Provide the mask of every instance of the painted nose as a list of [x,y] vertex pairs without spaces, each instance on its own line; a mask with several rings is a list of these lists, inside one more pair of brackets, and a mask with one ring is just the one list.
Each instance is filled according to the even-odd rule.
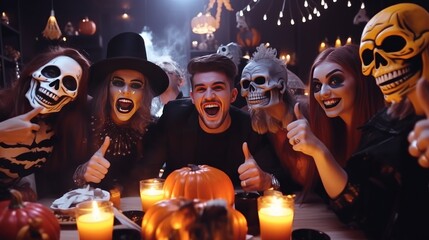
[[324,84],[323,84],[321,88],[320,94],[323,96],[329,96],[331,92],[331,89],[328,85]]

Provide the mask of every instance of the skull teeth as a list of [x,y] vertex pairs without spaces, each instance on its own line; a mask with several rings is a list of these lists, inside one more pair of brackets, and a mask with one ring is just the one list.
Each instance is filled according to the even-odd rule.
[[268,98],[264,95],[260,93],[252,93],[248,96],[247,100],[250,105],[254,105],[258,104],[261,105],[265,105],[269,103],[269,98]]
[[53,105],[57,103],[59,99],[58,95],[55,94],[45,88],[41,87],[38,90],[38,94],[36,94],[37,99],[45,104],[49,105]]
[[412,74],[411,75],[411,70],[409,67],[407,67],[397,70],[395,70],[391,72],[384,74],[376,78],[376,81],[377,85],[381,86],[384,84],[388,84],[388,82],[396,78],[398,78],[400,79],[396,81],[402,81],[402,82],[408,79]]

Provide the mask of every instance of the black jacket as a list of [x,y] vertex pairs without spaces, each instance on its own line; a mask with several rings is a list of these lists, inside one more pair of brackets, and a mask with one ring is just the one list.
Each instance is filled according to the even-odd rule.
[[147,167],[156,171],[152,174],[157,177],[158,171],[165,162],[166,164],[164,177],[176,169],[187,166],[187,164],[195,164],[199,165],[204,164],[221,169],[230,177],[235,187],[239,187],[240,183],[238,171],[238,167],[244,162],[244,155],[242,151],[242,146],[243,142],[247,142],[251,153],[254,157],[260,167],[265,171],[270,173],[279,174],[280,164],[278,159],[266,135],[260,135],[253,131],[251,125],[250,117],[248,113],[231,106],[230,111],[232,122],[228,130],[223,133],[217,134],[207,134],[200,127],[198,121],[198,113],[194,105],[189,98],[171,101],[165,106],[163,114],[154,128],[149,130],[146,140],[148,140],[144,156],[144,161]]

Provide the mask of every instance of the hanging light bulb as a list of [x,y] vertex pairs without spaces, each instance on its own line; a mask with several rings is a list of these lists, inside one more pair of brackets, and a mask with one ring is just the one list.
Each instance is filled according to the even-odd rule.
[[347,5],[349,7],[353,6],[352,5],[350,1],[351,0],[348,0]]
[[335,47],[340,47],[341,45],[341,40],[338,36],[335,42]]
[[267,14],[264,14],[263,16],[263,20],[266,21],[267,19]]
[[278,19],[277,24],[279,27],[281,24],[281,23],[280,19]]
[[53,6],[53,0],[51,2],[51,7],[52,7],[50,16],[48,19],[47,24],[45,28],[42,32],[42,35],[46,38],[52,40],[56,40],[60,38],[62,34],[56,19]]
[[294,25],[295,23],[294,19],[291,19],[290,22],[291,25]]
[[346,44],[352,44],[352,38],[350,37],[348,37],[346,41]]
[[249,13],[251,9],[250,5],[247,5],[246,11],[247,10]]
[[362,1],[361,6],[360,8],[362,9],[365,9],[365,5]]

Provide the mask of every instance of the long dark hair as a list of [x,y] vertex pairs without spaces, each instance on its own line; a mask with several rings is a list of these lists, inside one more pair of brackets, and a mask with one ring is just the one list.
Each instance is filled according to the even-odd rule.
[[[309,104],[310,124],[312,130],[317,137],[326,145],[340,165],[344,166],[347,160],[356,149],[360,141],[361,133],[358,128],[363,125],[366,121],[385,105],[384,97],[372,76],[363,76],[361,68],[361,64],[359,56],[359,46],[352,44],[336,48],[329,48],[320,53],[315,60],[311,68],[310,77],[310,100]],[[356,82],[356,91],[354,103],[355,113],[352,119],[351,134],[344,134],[347,130],[345,124],[340,117],[329,118],[314,97],[314,90],[312,83],[314,69],[323,62],[330,62],[338,64],[353,75]]]
[[0,90],[0,121],[5,120],[25,113],[33,109],[25,95],[29,88],[32,77],[32,73],[53,59],[59,56],[67,56],[75,60],[82,67],[82,76],[79,83],[78,93],[75,99],[64,106],[59,112],[47,114],[45,121],[52,125],[55,135],[52,158],[48,160],[40,171],[44,172],[44,176],[52,176],[50,180],[57,181],[57,186],[60,181],[68,182],[67,184],[71,186],[73,185],[70,173],[72,173],[79,160],[86,155],[86,133],[87,117],[86,113],[87,99],[87,89],[90,63],[88,59],[76,49],[57,46],[51,48],[35,57],[29,62],[25,66],[20,74],[20,77],[14,81],[11,87]]

